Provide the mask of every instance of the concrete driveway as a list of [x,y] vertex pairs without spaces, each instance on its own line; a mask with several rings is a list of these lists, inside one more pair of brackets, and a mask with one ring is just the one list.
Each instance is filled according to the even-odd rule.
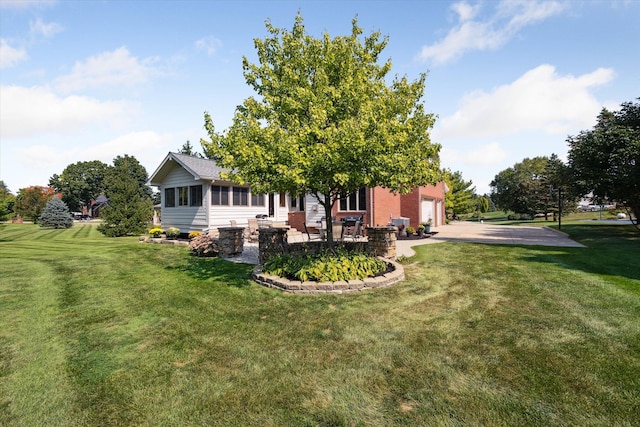
[[532,245],[562,247],[586,247],[583,245],[570,239],[565,233],[543,226],[518,226],[498,225],[487,223],[465,222],[454,222],[432,229],[438,233],[428,239],[410,240],[397,240],[397,256],[412,256],[416,253],[411,248],[418,245],[439,243],[451,241],[492,244]]

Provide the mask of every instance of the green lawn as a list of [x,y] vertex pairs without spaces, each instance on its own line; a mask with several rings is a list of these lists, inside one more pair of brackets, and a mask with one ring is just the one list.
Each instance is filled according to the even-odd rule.
[[640,234],[627,227],[570,224],[562,227],[589,248],[550,248],[451,243],[421,246],[406,265],[407,280],[390,288],[345,295],[290,295],[256,285],[248,279],[252,267],[220,260],[190,258],[185,247],[138,243],[136,238],[107,239],[90,224],[77,224],[69,230],[47,230],[31,225],[7,225],[0,229],[0,257],[4,269],[0,281],[0,426],[65,426],[138,425],[158,426],[247,425],[272,426],[361,425],[365,426],[424,425],[638,426],[640,411]]

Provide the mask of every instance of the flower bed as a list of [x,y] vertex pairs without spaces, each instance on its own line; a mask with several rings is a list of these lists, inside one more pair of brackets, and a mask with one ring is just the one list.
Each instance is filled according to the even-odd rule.
[[261,285],[292,293],[341,293],[359,291],[387,287],[405,279],[403,265],[380,257],[389,267],[384,274],[374,277],[368,277],[361,280],[355,280],[331,282],[319,282],[309,281],[303,282],[270,275],[263,273],[261,266],[257,266],[253,271],[252,277],[254,281]]

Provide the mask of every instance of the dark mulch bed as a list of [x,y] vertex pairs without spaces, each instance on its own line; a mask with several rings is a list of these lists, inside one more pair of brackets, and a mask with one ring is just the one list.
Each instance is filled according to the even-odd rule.
[[416,234],[415,234],[411,236],[402,236],[398,237],[398,240],[419,240],[428,238],[437,234],[437,232],[432,232],[428,233],[424,233],[422,237],[421,237]]

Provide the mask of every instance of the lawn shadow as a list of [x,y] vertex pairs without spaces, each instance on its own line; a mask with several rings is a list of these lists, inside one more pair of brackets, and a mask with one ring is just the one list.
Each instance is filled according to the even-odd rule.
[[176,269],[184,272],[189,276],[199,280],[213,280],[221,282],[233,287],[245,287],[250,286],[250,277],[254,266],[226,261],[217,257],[188,257],[186,263],[174,266],[167,266],[166,269]]
[[[524,259],[536,262],[552,262],[574,269],[598,275],[624,278],[634,280],[640,280],[640,240],[640,234],[630,227],[620,226],[593,226],[571,225],[564,229],[574,238],[588,247],[582,248],[537,247],[539,254],[528,256]],[[635,291],[640,292],[640,288]]]

